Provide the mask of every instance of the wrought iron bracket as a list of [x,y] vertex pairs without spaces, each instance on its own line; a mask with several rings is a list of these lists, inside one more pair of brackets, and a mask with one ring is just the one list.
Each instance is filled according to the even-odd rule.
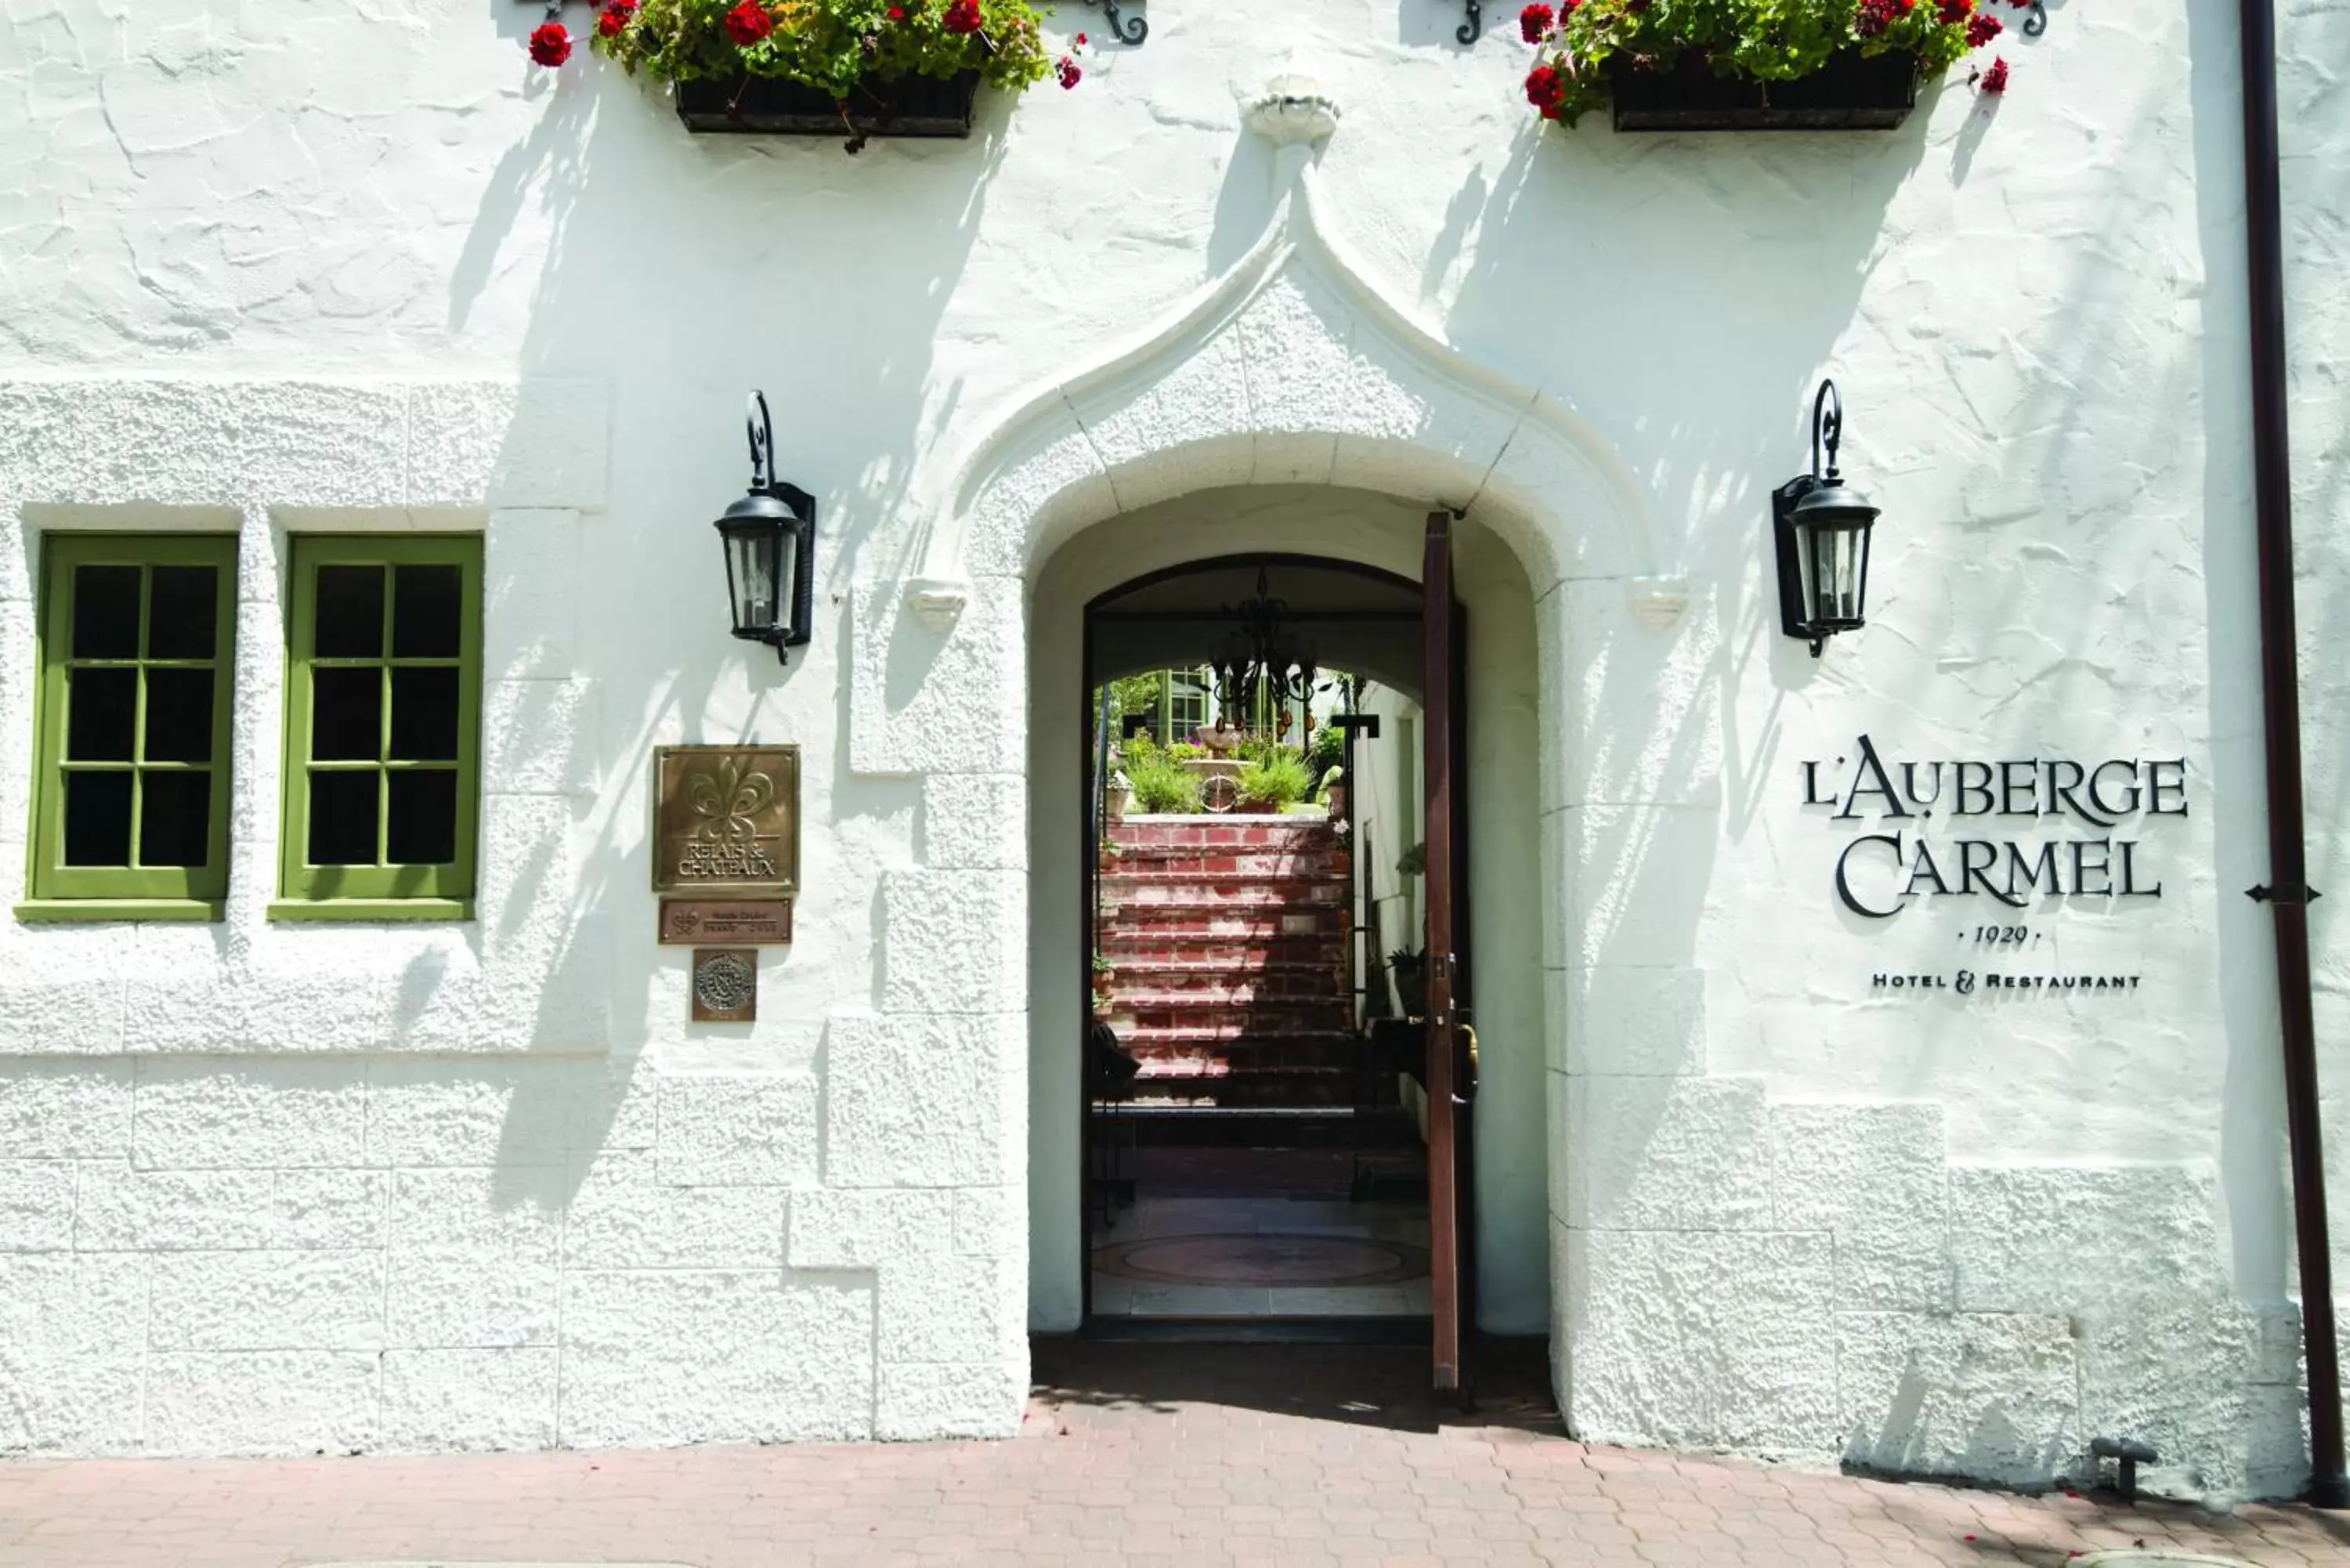
[[2246,896],[2256,901],[2307,905],[2323,897],[2319,891],[2305,885],[2284,887],[2272,887],[2263,884],[2249,888]]
[[1456,31],[1456,40],[1463,46],[1473,46],[1482,36],[1482,0],[1465,0],[1465,16],[1463,23]]
[[2048,23],[2048,19],[2043,0],[2031,0],[2028,15],[2021,25],[2021,32],[2026,36],[2038,37],[2045,32]]
[[1125,45],[1137,47],[1146,41],[1149,30],[1147,19],[1140,15],[1125,17],[1118,0],[1083,0],[1087,4],[1098,4],[1103,11],[1105,26],[1110,35]]

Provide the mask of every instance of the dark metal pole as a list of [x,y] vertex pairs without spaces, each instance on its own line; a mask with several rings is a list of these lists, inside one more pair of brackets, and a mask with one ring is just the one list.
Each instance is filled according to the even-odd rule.
[[2343,1417],[2323,1165],[2313,1012],[2295,635],[2273,0],[2240,0],[2252,397],[2254,480],[2271,883],[2253,895],[2265,895],[2272,913],[2311,1431],[2310,1501],[2322,1508],[2350,1507],[2350,1483],[2345,1476]]

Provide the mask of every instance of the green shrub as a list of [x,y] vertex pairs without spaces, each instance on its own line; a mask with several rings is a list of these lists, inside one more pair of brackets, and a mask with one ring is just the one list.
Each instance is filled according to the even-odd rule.
[[1189,742],[1178,742],[1164,748],[1164,755],[1172,761],[1180,762],[1206,757],[1209,753],[1206,747]]
[[1123,739],[1116,743],[1124,764],[1130,769],[1156,759],[1160,753],[1160,749],[1153,738],[1146,732]]
[[1279,810],[1305,798],[1315,782],[1304,756],[1293,748],[1278,747],[1269,757],[1243,763],[1236,779],[1243,804],[1256,810]]
[[1201,783],[1197,774],[1165,757],[1155,755],[1145,762],[1129,762],[1126,771],[1130,784],[1132,807],[1147,815],[1198,813],[1201,809]]
[[1326,724],[1315,732],[1307,755],[1314,772],[1319,774],[1342,764],[1345,748],[1345,732],[1334,724]]

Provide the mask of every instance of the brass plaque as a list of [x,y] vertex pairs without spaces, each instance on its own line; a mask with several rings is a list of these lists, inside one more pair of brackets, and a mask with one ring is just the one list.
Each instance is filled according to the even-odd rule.
[[797,746],[671,746],[656,748],[656,784],[652,888],[657,892],[708,892],[780,896],[798,892],[799,810],[799,757]]
[[691,960],[691,1018],[696,1023],[752,1023],[756,1017],[757,950],[753,948],[702,948],[693,950]]
[[676,898],[661,899],[658,941],[662,945],[692,945],[714,941],[762,945],[788,945],[792,940],[792,903],[788,898],[737,899]]

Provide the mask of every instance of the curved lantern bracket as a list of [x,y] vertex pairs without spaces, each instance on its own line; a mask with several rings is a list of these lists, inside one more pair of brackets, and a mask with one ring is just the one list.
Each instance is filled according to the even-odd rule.
[[1086,0],[1089,4],[1098,4],[1103,11],[1105,26],[1110,35],[1122,43],[1131,47],[1139,47],[1146,41],[1149,30],[1147,19],[1141,16],[1125,16],[1118,0]]

